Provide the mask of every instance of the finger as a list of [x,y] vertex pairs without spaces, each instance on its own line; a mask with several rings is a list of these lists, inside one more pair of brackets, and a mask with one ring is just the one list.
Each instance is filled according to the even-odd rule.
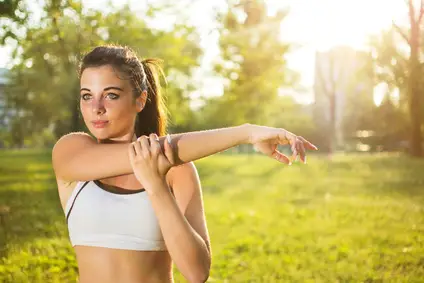
[[290,142],[292,154],[290,157],[290,160],[291,162],[296,161],[298,154],[298,150],[297,145],[298,141],[296,139],[292,144],[291,140]]
[[299,142],[298,145],[299,149],[299,153],[300,159],[303,163],[306,163],[306,152],[303,142]]
[[271,156],[278,161],[286,164],[291,165],[291,160],[285,155],[280,152],[281,151],[275,150],[272,154]]
[[[289,143],[291,147],[292,153],[291,157],[290,158],[290,162],[294,161],[297,155],[296,142],[296,140],[297,136],[290,132],[286,130],[282,129],[283,134],[283,138],[282,138],[285,143]],[[280,139],[281,141],[281,138]]]
[[292,162],[297,160],[298,153],[298,149],[297,146],[298,142],[295,142],[292,146],[292,153],[291,160]]
[[128,147],[128,152],[131,163],[132,162],[136,154],[135,150],[134,145],[135,142],[131,143],[130,143]]
[[149,135],[150,145],[150,150],[153,155],[157,157],[161,152],[161,147],[159,143],[159,139],[158,136],[154,133],[153,133]]
[[168,134],[165,139],[164,144],[164,151],[165,155],[170,163],[173,165],[175,164],[175,159],[173,151],[172,142],[171,136]]
[[296,142],[295,149],[296,147],[296,156],[295,158],[297,162],[299,159],[299,157],[301,161],[303,161],[304,149],[304,147],[302,147],[303,143],[299,138],[300,137],[297,137]]
[[139,141],[139,139],[142,137],[139,137],[134,143],[133,141],[133,146],[135,154],[135,156],[138,156],[142,154],[142,147]]
[[305,149],[318,150],[318,148],[314,145],[302,137],[300,135],[298,138],[302,141],[305,148]]
[[138,140],[137,140],[141,148],[141,153],[143,157],[148,158],[150,157],[150,144],[148,138],[149,137],[142,135],[144,136],[139,137]]

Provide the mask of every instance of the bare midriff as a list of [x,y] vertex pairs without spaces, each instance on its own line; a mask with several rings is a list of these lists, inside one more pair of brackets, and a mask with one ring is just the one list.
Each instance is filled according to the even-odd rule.
[[74,246],[79,270],[79,283],[114,283],[118,282],[133,283],[169,283],[173,282],[172,269],[172,262],[168,251],[137,251],[113,249],[100,247],[78,246]]

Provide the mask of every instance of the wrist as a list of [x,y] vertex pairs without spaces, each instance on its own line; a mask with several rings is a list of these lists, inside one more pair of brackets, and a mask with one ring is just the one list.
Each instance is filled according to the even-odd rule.
[[146,183],[145,184],[144,186],[146,190],[149,194],[156,194],[156,193],[168,190],[168,185],[165,177],[161,178],[162,177],[159,177],[155,178]]
[[254,126],[255,125],[248,123],[246,123],[239,126],[241,133],[242,138],[240,142],[240,144],[250,144],[252,140],[252,130]]

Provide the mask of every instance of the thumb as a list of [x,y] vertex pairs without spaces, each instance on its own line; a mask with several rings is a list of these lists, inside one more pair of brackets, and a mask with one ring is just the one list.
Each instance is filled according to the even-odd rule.
[[165,139],[164,144],[164,154],[170,163],[173,165],[175,164],[175,159],[172,144],[171,136],[168,134]]
[[278,161],[286,164],[291,165],[291,160],[285,155],[276,149],[275,149],[271,156]]

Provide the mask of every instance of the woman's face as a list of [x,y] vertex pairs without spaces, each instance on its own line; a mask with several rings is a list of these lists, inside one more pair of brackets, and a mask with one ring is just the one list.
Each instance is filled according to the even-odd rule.
[[104,140],[123,141],[131,141],[134,133],[134,124],[137,113],[142,110],[144,104],[143,95],[136,99],[138,103],[134,103],[133,90],[129,80],[121,80],[110,65],[106,65],[99,67],[91,67],[84,70],[81,76],[80,85],[80,108],[85,123],[92,134],[100,141]]

